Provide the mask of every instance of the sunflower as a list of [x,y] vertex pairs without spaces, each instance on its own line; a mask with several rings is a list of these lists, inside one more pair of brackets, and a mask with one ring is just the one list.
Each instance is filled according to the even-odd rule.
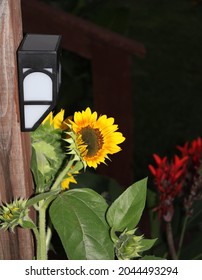
[[59,113],[58,113],[54,116],[53,117],[53,112],[51,111],[43,121],[42,124],[43,125],[47,123],[49,123],[51,127],[53,124],[54,129],[63,129],[64,112],[64,109],[61,109]]
[[98,117],[97,112],[92,113],[90,108],[88,108],[84,111],[80,112],[75,112],[74,117],[72,122],[70,119],[71,128],[71,132],[67,134],[69,134],[73,140],[67,141],[71,144],[69,148],[70,148],[70,153],[75,153],[84,163],[90,167],[97,168],[98,164],[105,163],[105,160],[108,159],[108,154],[113,154],[118,152],[122,149],[117,145],[121,143],[125,140],[121,132],[117,132],[118,128],[118,125],[114,124],[114,118],[108,118],[104,115]]

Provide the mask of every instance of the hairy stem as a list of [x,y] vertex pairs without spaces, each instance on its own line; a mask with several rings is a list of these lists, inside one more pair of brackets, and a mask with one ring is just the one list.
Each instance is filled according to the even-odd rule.
[[46,238],[46,209],[43,204],[44,202],[45,201],[40,201],[39,204],[39,246],[37,246],[39,251],[37,254],[38,258],[36,259],[43,260],[47,260],[47,255]]
[[31,230],[33,230],[35,236],[37,248],[36,249],[36,255],[37,253],[36,257],[37,261],[40,257],[39,252],[40,252],[39,247],[40,249],[40,243],[39,232],[37,228],[35,227]]
[[50,222],[47,228],[46,241],[46,245],[48,251],[50,244],[52,236],[52,229],[53,231],[52,223]]
[[60,184],[62,180],[68,172],[72,166],[74,162],[74,160],[72,159],[70,159],[67,165],[62,171],[59,175],[54,183],[51,188],[52,191],[57,189],[58,185]]

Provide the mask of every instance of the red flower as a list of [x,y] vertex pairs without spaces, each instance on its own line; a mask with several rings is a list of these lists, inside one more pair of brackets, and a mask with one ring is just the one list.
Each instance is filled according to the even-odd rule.
[[187,170],[186,183],[183,189],[184,205],[187,215],[191,215],[193,211],[193,207],[194,201],[202,199],[202,138],[198,137],[197,139],[193,140],[189,145],[188,141],[183,147],[177,145],[178,151],[179,149],[182,155],[182,156],[186,156],[190,159],[188,161]]
[[178,196],[181,190],[184,179],[184,175],[186,170],[186,166],[188,158],[188,156],[184,156],[183,158],[179,158],[176,154],[174,160],[170,163],[168,162],[167,157],[160,158],[157,154],[152,155],[157,165],[156,169],[153,165],[149,165],[149,168],[155,179],[154,181],[158,189],[160,196],[160,205],[155,209],[159,211],[159,216],[162,217],[166,222],[171,221],[174,213],[173,203],[174,199]]
[[198,168],[201,163],[202,157],[202,140],[199,136],[198,138],[192,141],[190,145],[189,144],[187,141],[183,147],[179,146],[177,146],[178,150],[181,152],[182,156],[188,156],[190,159],[191,163],[191,165],[192,163],[194,168]]

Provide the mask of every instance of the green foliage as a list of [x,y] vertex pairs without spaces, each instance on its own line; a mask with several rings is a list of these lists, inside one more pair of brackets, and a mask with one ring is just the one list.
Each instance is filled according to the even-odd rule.
[[19,225],[24,228],[30,228],[34,229],[35,225],[31,219],[29,217],[29,210],[27,207],[27,200],[25,199],[19,198],[21,199],[15,199],[12,203],[3,205],[0,208],[0,229],[5,229],[3,230],[11,229],[13,232],[15,227]]
[[147,179],[143,179],[126,189],[126,191],[117,198],[110,207],[107,213],[107,220],[110,226],[110,227],[114,229],[114,231],[122,231],[126,229],[129,230],[134,229],[137,225],[141,217],[143,210],[145,206],[146,196],[146,189]]
[[147,186],[147,178],[146,178],[137,182],[125,190],[112,204],[107,211],[106,218],[111,228],[110,234],[112,239],[114,243],[116,255],[118,259],[131,259],[141,257],[142,252],[149,250],[153,246],[157,239],[144,239],[142,235],[136,235],[137,226],[141,218],[143,211],[145,207]]
[[50,187],[54,180],[58,172],[63,165],[66,156],[61,142],[61,130],[57,129],[54,129],[53,124],[51,127],[48,122],[47,124],[39,126],[35,132],[31,134],[32,144],[32,148],[31,169],[34,177],[36,188],[36,193],[46,191]]
[[31,229],[36,228],[36,226],[31,219],[28,218],[27,220],[23,220],[21,226],[26,229]]
[[[54,227],[58,233],[68,258],[73,259],[114,259],[114,251],[118,259],[129,259],[141,257],[142,253],[150,249],[154,244],[157,239],[144,239],[143,235],[139,236],[135,235],[136,227],[139,222],[145,206],[146,196],[146,189],[147,179],[144,179],[127,188],[109,207],[103,197],[96,192],[88,188],[74,189],[70,190],[59,195],[54,201],[50,207],[50,216]],[[117,232],[122,232],[118,237]]]
[[49,144],[44,141],[40,141],[40,142],[33,143],[32,146],[35,151],[37,151],[36,154],[36,158],[38,171],[43,175],[41,176],[45,176],[48,174],[53,172],[54,160],[55,159],[57,158],[57,155],[54,148],[51,144]]
[[141,244],[141,242],[143,238],[143,236],[137,236],[135,235],[136,229],[134,230],[126,231],[126,230],[122,233],[121,234],[115,243],[115,251],[118,259],[121,260],[127,260],[135,258],[140,257],[140,254],[141,250],[144,251],[143,247]]
[[41,193],[29,199],[26,204],[26,207],[29,207],[35,205],[39,202],[43,200],[46,201],[47,199],[51,199],[55,197],[56,197],[56,196],[59,192],[58,188],[57,190],[45,192],[46,193]]
[[102,197],[92,190],[83,188],[84,189],[75,189],[63,193],[57,197],[50,207],[50,216],[53,224],[59,235],[68,258],[74,260],[82,260],[95,259],[99,260],[114,259],[113,244],[110,238],[109,231],[109,227],[106,222],[105,218],[105,214],[108,206]]
[[155,243],[157,239],[142,239],[140,242],[140,246],[143,248],[140,248],[140,252],[146,251],[152,248]]
[[147,251],[152,248],[155,243],[157,239],[145,239],[144,240],[143,235],[135,235],[135,232],[138,230],[136,229],[128,231],[126,229],[125,231],[121,233],[119,237],[115,237],[115,235],[113,234],[114,241],[115,245],[115,249],[116,255],[119,260],[127,260],[131,259],[140,258],[144,251]]

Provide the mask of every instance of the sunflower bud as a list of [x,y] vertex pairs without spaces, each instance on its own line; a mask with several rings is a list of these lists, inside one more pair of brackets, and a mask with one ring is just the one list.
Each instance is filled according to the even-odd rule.
[[141,241],[143,238],[143,236],[138,236],[134,235],[136,229],[134,230],[126,231],[126,230],[120,235],[118,240],[115,246],[115,249],[116,255],[119,260],[127,260],[139,257],[141,256],[139,254],[142,248]]
[[28,209],[26,206],[27,201],[21,198],[15,200],[11,203],[9,204],[7,203],[0,208],[0,228],[6,230],[10,228],[11,228],[12,231],[16,226],[20,225],[21,227],[25,227],[25,228],[29,227],[29,228],[34,226],[33,222],[31,220],[28,215]]

